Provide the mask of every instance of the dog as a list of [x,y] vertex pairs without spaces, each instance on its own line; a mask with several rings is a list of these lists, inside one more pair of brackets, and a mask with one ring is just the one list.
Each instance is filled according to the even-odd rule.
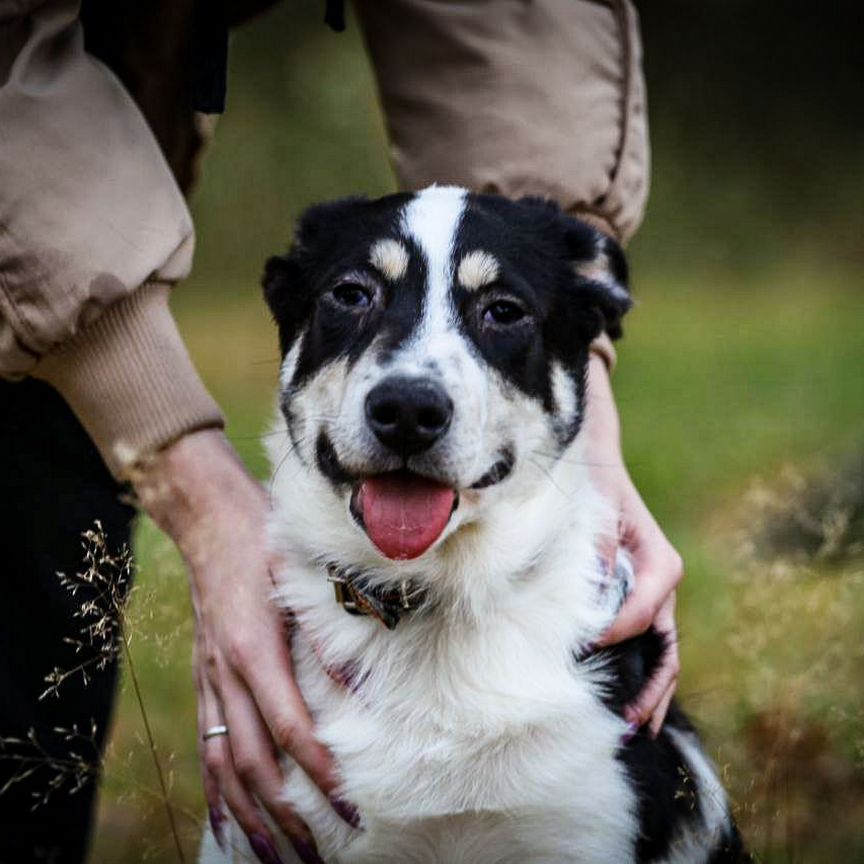
[[[614,514],[592,487],[582,441],[589,345],[604,330],[615,338],[631,302],[625,258],[615,241],[540,199],[511,200],[435,185],[418,193],[349,199],[312,207],[301,219],[291,251],[266,263],[264,292],[278,328],[282,355],[277,428],[272,439],[272,548],[292,562],[278,577],[277,602],[291,613],[294,671],[316,722],[317,735],[334,753],[341,771],[343,796],[357,805],[363,821],[357,830],[343,822],[305,774],[285,759],[285,795],[313,831],[321,856],[332,864],[524,864],[747,861],[720,782],[692,727],[674,703],[656,739],[645,729],[630,737],[620,711],[647,681],[663,655],[663,640],[655,631],[613,648],[596,651],[593,645],[614,618],[630,587],[625,572],[604,575],[598,563],[598,539],[615,531]],[[210,839],[203,860],[225,861]],[[287,842],[279,849],[285,861],[298,861]]]

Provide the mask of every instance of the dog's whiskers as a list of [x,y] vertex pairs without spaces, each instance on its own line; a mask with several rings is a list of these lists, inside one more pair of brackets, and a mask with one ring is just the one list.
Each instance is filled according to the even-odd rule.
[[569,500],[570,496],[559,486],[554,477],[547,467],[537,460],[528,456],[528,462],[543,473],[547,478],[551,484],[562,496],[565,500]]
[[268,486],[268,499],[271,506],[273,505],[273,499],[274,485],[280,471],[288,459],[301,444],[305,443],[309,436],[303,436],[296,438],[288,431],[287,433],[290,437],[292,442],[290,447],[284,453],[272,473],[270,479]]
[[281,429],[268,432],[264,432],[255,434],[241,435],[232,434],[226,436],[229,441],[238,441],[261,440],[287,434],[287,430]]

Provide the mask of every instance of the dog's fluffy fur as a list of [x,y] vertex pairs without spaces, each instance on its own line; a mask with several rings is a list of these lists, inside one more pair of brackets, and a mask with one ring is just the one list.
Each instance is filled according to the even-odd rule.
[[[720,783],[689,724],[675,707],[657,741],[643,731],[626,743],[620,708],[642,686],[663,653],[656,633],[611,650],[590,651],[621,605],[616,583],[599,574],[596,539],[612,527],[609,511],[591,487],[580,440],[589,342],[604,328],[615,336],[630,302],[623,256],[614,242],[542,201],[515,202],[435,186],[420,193],[370,201],[354,199],[314,208],[303,218],[291,254],[269,261],[264,289],[280,331],[283,354],[279,422],[272,449],[273,546],[292,562],[279,576],[278,601],[295,615],[292,649],[298,681],[316,721],[318,737],[336,754],[345,798],[359,806],[362,829],[350,829],[300,770],[286,760],[285,794],[314,832],[322,857],[332,864],[430,862],[485,864],[512,862],[712,862],[745,860]],[[391,561],[374,548],[351,508],[353,491],[364,476],[405,468],[459,490],[458,503],[441,538],[415,561]],[[437,382],[453,402],[452,422],[433,447],[406,459],[380,445],[364,417],[364,401],[375,384],[392,375]],[[424,603],[389,632],[372,617],[350,617],[334,600],[327,564],[362,572],[370,585],[396,585],[407,578]],[[351,686],[342,686],[329,671],[350,669]],[[226,861],[208,838],[204,860]],[[283,860],[298,860],[285,842]]]

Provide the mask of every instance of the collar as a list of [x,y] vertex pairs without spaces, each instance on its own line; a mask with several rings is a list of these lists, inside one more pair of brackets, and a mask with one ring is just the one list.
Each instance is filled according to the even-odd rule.
[[395,629],[402,616],[421,607],[426,601],[426,591],[415,586],[407,579],[403,579],[396,588],[375,587],[369,584],[368,577],[361,571],[352,571],[331,563],[327,565],[327,580],[333,584],[336,601],[350,614],[372,616],[389,630]]
[[[403,615],[419,609],[427,601],[427,591],[412,584],[411,580],[403,579],[396,588],[372,587],[364,571],[347,569],[331,562],[327,567],[327,580],[333,584],[336,601],[350,614],[373,617],[389,630],[395,629]],[[633,589],[634,579],[632,560],[625,551],[619,549],[614,573],[610,574],[608,566],[604,559],[598,555],[597,564],[600,577],[598,587],[598,600],[610,610],[610,625]]]
[[[327,578],[334,586],[335,600],[351,615],[370,615],[389,630],[394,630],[404,614],[417,610],[427,601],[427,591],[412,585],[410,580],[402,580],[397,588],[376,588],[369,585],[367,576],[361,571],[352,571],[332,563],[327,565]],[[633,589],[634,579],[632,560],[626,552],[619,550],[614,573],[610,574],[604,558],[598,557],[598,570],[601,576],[598,586],[598,599],[610,609],[610,624]],[[337,684],[355,694],[359,692],[366,676],[358,676],[358,664],[353,660],[339,666],[331,666],[324,662],[319,646],[312,640],[311,645],[327,675]],[[573,648],[573,657],[578,662],[586,660],[598,651],[595,641]]]

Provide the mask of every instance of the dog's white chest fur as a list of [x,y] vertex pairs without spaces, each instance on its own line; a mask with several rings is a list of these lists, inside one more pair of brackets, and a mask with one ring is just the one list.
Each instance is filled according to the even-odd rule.
[[[333,750],[342,771],[345,798],[359,806],[364,830],[351,831],[300,771],[290,768],[285,792],[313,829],[323,857],[330,862],[509,862],[526,861],[621,862],[632,858],[636,827],[634,798],[615,754],[625,725],[599,702],[602,671],[573,661],[573,652],[599,635],[615,613],[603,596],[594,543],[603,511],[575,458],[560,465],[543,494],[520,500],[502,499],[476,523],[461,524],[421,563],[373,561],[377,569],[400,568],[407,576],[419,570],[434,597],[431,608],[407,616],[390,632],[370,617],[351,617],[335,602],[322,565],[295,566],[298,560],[362,561],[370,555],[364,536],[343,515],[333,496],[298,495],[290,480],[275,485],[276,516],[273,527],[275,547],[289,552],[293,565],[280,575],[278,599],[297,615],[293,650],[298,680],[316,720],[319,738]],[[324,671],[352,668],[353,687],[342,686]],[[333,540],[334,525],[345,524],[345,535]]]
[[[576,679],[563,661],[552,667],[553,644],[531,645],[523,626],[503,626],[482,650],[455,636],[452,647],[439,644],[449,635],[430,626],[407,652],[396,646],[404,665],[400,672],[391,662],[370,674],[356,695],[321,677],[320,659],[306,645],[300,657],[300,681],[318,719],[320,739],[332,748],[342,769],[346,798],[358,804],[364,819],[364,831],[352,833],[334,814],[301,772],[291,774],[286,792],[314,827],[325,860],[343,862],[502,862],[541,861],[619,862],[631,859],[635,837],[634,801],[615,756],[623,725],[600,706],[587,675]],[[464,649],[463,663],[451,663],[445,656]],[[441,659],[450,668],[443,676]],[[629,821],[633,832],[620,830]]]

